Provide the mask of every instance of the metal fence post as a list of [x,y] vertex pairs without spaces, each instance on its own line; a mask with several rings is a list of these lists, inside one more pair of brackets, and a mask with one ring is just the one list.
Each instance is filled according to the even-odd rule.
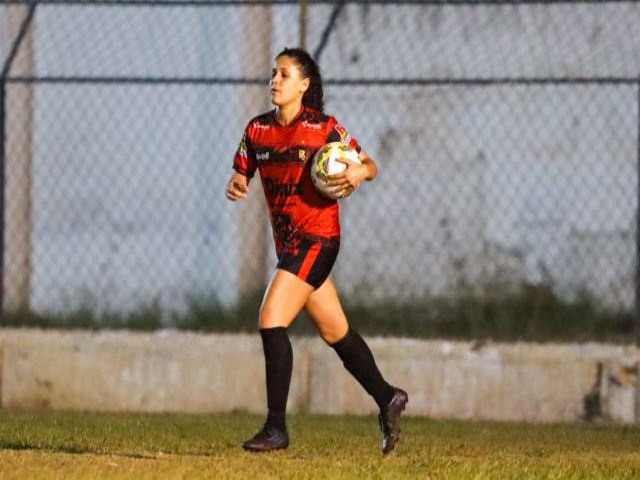
[[[2,253],[0,260],[2,291],[0,308],[3,313],[29,310],[30,301],[31,259],[31,147],[33,107],[32,77],[34,73],[33,34],[33,20],[38,1],[32,0],[25,9],[19,5],[7,7],[6,15],[7,29],[11,36],[10,40],[11,50],[4,63],[2,73],[2,153],[1,157],[2,167],[1,183],[3,199],[1,203],[2,217]],[[22,101],[21,108],[9,112],[7,102],[7,86],[10,81],[9,75],[12,71],[25,79],[24,83],[16,86],[17,92],[14,98],[18,104]],[[9,119],[9,113],[16,118]]]
[[640,346],[640,79],[637,85],[637,125],[638,129],[637,148],[638,147],[636,169],[637,167],[637,183],[636,230],[635,234],[636,244],[635,286],[634,319],[635,342],[637,346]]
[[[239,233],[243,247],[239,253],[239,281],[238,290],[240,298],[245,298],[263,289],[267,282],[268,240],[268,223],[261,182],[256,171],[256,176],[251,182],[251,194],[240,206]],[[243,22],[245,34],[243,48],[243,75],[248,78],[265,78],[265,86],[247,85],[242,96],[242,104],[247,120],[271,107],[266,94],[268,76],[272,66],[272,34],[273,26],[271,5],[266,5],[243,6]]]
[[[5,111],[6,81],[6,77],[3,72],[0,78],[0,280],[4,278],[4,257],[5,217],[4,198],[5,182],[4,177],[5,155],[5,126],[6,118]],[[0,282],[0,314],[4,312],[4,290]]]

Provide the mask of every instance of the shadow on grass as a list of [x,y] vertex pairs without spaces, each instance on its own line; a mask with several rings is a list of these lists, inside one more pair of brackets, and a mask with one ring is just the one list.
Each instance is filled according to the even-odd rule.
[[[87,455],[110,456],[140,459],[157,459],[162,457],[160,455],[156,455],[144,453],[112,452],[107,452],[103,450],[87,448],[72,445],[66,446],[48,447],[34,444],[19,442],[5,442],[0,444],[0,450],[31,451],[37,451],[51,453],[60,453],[80,455]],[[214,456],[211,454],[206,454],[200,452],[196,453],[187,453],[185,455],[206,457]]]
[[68,446],[50,447],[45,447],[41,445],[31,443],[19,442],[2,442],[0,445],[0,450],[30,450],[52,452],[76,454],[82,454],[97,453],[92,450],[72,445]]

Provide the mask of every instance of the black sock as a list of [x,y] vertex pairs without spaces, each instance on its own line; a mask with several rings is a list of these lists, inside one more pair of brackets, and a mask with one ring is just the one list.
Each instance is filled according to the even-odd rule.
[[292,347],[285,326],[259,330],[262,338],[265,359],[268,412],[267,425],[286,431],[286,425],[285,416],[287,400],[291,378],[293,361]]
[[384,380],[376,364],[372,353],[366,343],[358,333],[353,330],[349,329],[346,335],[340,340],[331,346],[334,348],[341,359],[345,367],[374,399],[380,408],[386,406],[391,400],[395,392],[394,388]]

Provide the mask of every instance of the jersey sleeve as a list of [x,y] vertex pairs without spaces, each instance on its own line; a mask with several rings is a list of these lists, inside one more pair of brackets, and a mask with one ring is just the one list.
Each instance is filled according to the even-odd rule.
[[250,141],[247,128],[244,133],[233,160],[233,169],[240,173],[249,177],[253,177],[254,174],[257,167],[257,162],[253,146]]
[[361,147],[358,141],[353,137],[349,133],[346,128],[336,121],[331,129],[327,138],[327,143],[334,142],[338,142],[347,143],[350,147],[354,149],[360,154]]

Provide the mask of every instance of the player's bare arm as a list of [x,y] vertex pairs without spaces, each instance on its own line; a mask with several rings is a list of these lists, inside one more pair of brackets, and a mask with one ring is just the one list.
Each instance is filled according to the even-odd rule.
[[249,180],[247,176],[237,172],[235,172],[231,177],[226,187],[225,194],[228,199],[232,201],[236,201],[241,200],[247,197]]
[[371,181],[377,176],[378,168],[376,163],[365,151],[361,151],[359,155],[362,165],[366,167],[368,171],[368,175],[365,178],[366,181]]

